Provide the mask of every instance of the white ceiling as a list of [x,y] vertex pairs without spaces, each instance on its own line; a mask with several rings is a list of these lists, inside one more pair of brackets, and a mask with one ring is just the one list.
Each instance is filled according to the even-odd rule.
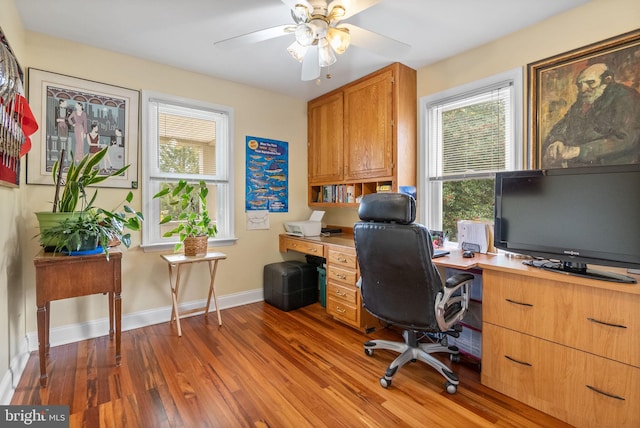
[[138,57],[227,80],[238,82],[308,100],[396,61],[417,69],[491,41],[589,1],[585,0],[384,0],[345,21],[411,45],[408,53],[392,57],[384,57],[356,46],[356,40],[330,69],[332,78],[306,82],[300,80],[301,65],[288,54],[286,48],[294,39],[293,34],[230,50],[214,46],[215,42],[261,29],[293,22],[288,7],[278,0],[17,0],[16,4],[26,29]]

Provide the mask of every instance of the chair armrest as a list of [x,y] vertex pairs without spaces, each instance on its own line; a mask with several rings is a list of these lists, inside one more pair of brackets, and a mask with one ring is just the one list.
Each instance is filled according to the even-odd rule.
[[447,288],[457,288],[462,283],[469,280],[473,280],[474,278],[475,277],[471,274],[467,273],[458,273],[446,279],[445,286]]
[[[441,331],[445,332],[449,330],[463,318],[469,307],[470,293],[470,287],[474,277],[471,273],[459,273],[447,278],[445,283],[444,290],[436,295],[435,308],[436,320]],[[454,305],[460,304],[456,311]]]

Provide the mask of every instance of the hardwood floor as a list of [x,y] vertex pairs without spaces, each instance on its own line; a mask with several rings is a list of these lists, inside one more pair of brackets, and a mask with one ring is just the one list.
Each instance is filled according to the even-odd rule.
[[207,319],[201,315],[181,320],[183,336],[178,338],[175,325],[165,323],[124,332],[122,340],[122,367],[114,367],[114,345],[107,336],[52,348],[49,361],[49,387],[40,389],[37,351],[32,353],[12,400],[13,405],[65,404],[70,406],[70,427],[392,427],[564,427],[568,425],[481,385],[478,372],[470,365],[452,364],[462,381],[455,395],[444,392],[444,379],[424,363],[408,364],[399,371],[389,389],[380,387],[379,378],[396,354],[378,350],[373,357],[365,356],[362,344],[369,338],[401,339],[397,331],[386,329],[366,335],[332,320],[318,304],[285,313],[263,302],[222,310],[223,327],[219,327],[214,313]]

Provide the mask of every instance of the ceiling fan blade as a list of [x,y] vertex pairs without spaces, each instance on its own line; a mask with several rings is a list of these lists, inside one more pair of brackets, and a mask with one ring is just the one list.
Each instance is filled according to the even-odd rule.
[[351,36],[350,44],[360,47],[389,58],[395,58],[408,54],[412,46],[396,40],[351,24],[343,23],[339,26],[348,28]]
[[[336,5],[344,6],[346,13],[340,20],[345,20],[371,7],[380,2],[380,0],[334,0],[329,3],[328,8],[329,14]],[[292,1],[295,3],[295,0]]]
[[295,25],[287,24],[256,31],[215,42],[214,43],[215,46],[225,49],[234,49],[243,46],[264,41],[289,34],[295,30]]
[[319,61],[319,49],[317,45],[311,45],[308,49],[303,60],[302,65],[302,71],[301,80],[306,81],[313,80],[319,77],[321,72],[321,69]]

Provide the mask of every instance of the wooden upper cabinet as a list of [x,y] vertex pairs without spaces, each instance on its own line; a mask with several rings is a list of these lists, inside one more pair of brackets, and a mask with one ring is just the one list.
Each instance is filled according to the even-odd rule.
[[344,89],[344,140],[349,143],[344,146],[345,180],[358,179],[391,177],[393,173],[393,73],[391,69]]
[[356,196],[376,190],[379,184],[393,191],[398,191],[400,186],[416,186],[417,104],[416,71],[399,63],[394,63],[344,86],[308,102],[308,165],[309,203],[318,203],[323,187],[334,185],[356,184]]
[[337,182],[343,179],[344,164],[343,157],[343,120],[344,116],[343,101],[343,93],[339,92],[309,102],[308,107],[308,169],[309,183],[324,182]]

